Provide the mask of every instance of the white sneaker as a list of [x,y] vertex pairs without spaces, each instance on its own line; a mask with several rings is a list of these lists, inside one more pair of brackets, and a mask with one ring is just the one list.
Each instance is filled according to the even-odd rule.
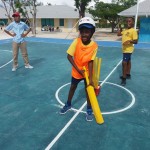
[[13,65],[12,72],[13,70],[13,72],[17,70],[18,64],[17,65]]
[[17,70],[17,67],[13,67],[12,70],[13,72]]
[[24,68],[29,69],[33,69],[34,67],[29,64],[24,66],[26,67]]

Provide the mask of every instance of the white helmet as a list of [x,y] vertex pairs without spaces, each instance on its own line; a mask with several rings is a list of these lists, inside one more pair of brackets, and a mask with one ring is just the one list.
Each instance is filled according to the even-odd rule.
[[85,27],[91,29],[95,29],[95,23],[93,19],[89,17],[83,17],[79,22],[79,29],[82,29],[80,28]]

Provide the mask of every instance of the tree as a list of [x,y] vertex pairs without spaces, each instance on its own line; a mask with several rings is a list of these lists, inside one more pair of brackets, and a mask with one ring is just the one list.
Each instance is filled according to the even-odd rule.
[[75,0],[75,5],[76,7],[79,11],[79,17],[81,18],[85,17],[86,6],[87,7],[90,1],[91,3],[91,0],[90,0]]
[[20,12],[22,16],[26,21],[26,23],[27,21],[30,25],[31,21],[29,17],[29,14],[27,8],[27,6],[30,6],[28,4],[23,1],[24,2],[20,2],[19,0],[16,0],[15,3],[15,5],[16,11]]
[[3,4],[3,8],[4,8],[6,12],[6,16],[7,16],[9,21],[12,21],[11,13],[12,11],[15,12],[14,4],[13,0],[1,0],[1,1]]
[[112,0],[112,3],[119,4],[119,5],[123,5],[125,8],[126,9],[132,6],[137,4],[137,0]]
[[12,11],[14,12],[19,11],[24,19],[29,23],[31,23],[31,21],[29,17],[30,13],[32,16],[32,31],[35,36],[36,34],[36,17],[37,11],[36,7],[44,4],[41,2],[37,2],[37,0],[0,0],[3,2],[5,11],[6,11],[6,16],[7,14],[8,19],[12,21],[11,15]]
[[37,2],[37,6],[43,6],[45,4],[42,2]]
[[33,0],[33,2],[31,3],[33,7],[33,11],[31,13],[33,17],[33,35],[36,35],[36,19],[37,9],[36,11],[37,3],[36,5],[37,0]]
[[124,6],[116,4],[107,3],[101,2],[96,1],[95,8],[89,9],[89,11],[95,18],[104,19],[110,23],[112,28],[112,32],[114,32],[115,25],[116,26],[119,22],[119,16],[116,14],[124,10]]
[[[36,8],[38,5],[42,5],[44,3],[39,2],[41,3],[37,3],[37,0],[31,0],[33,1],[29,0],[14,0],[15,6],[15,7],[17,10],[18,11],[21,13],[24,18],[28,23],[32,23],[32,30],[33,35],[36,36],[36,15],[37,11]],[[32,22],[31,21],[29,17],[29,14],[33,15],[32,16]]]
[[47,2],[47,5],[50,6],[53,4]]

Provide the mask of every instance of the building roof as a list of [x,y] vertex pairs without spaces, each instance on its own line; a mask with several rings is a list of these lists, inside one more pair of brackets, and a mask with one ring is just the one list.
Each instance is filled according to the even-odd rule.
[[[79,18],[79,14],[78,10],[75,9],[75,8],[65,5],[51,5],[49,6],[37,6],[37,18],[70,18],[75,19]],[[7,18],[6,14],[5,16],[6,13],[4,9],[0,7],[0,18]],[[85,12],[85,16],[92,17],[90,14],[86,13]],[[29,17],[32,18],[32,17],[31,13],[29,13]],[[27,6],[28,13],[29,11],[30,12],[29,8]]]
[[[37,9],[38,10],[37,13],[37,18],[47,18],[47,16],[50,18],[79,18],[79,14],[78,10],[75,9],[75,8],[65,5],[53,5],[51,6],[38,6]],[[91,15],[87,13],[85,15],[90,17]]]
[[[138,16],[150,16],[150,0],[145,0],[139,3],[139,7]],[[136,14],[137,9],[137,5],[132,6],[134,7],[130,7],[130,8],[123,11],[118,14],[118,15],[123,16],[135,16]]]

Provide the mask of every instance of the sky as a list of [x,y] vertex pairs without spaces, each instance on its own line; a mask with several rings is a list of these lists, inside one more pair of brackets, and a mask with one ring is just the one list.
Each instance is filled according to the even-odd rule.
[[[43,2],[45,6],[47,3],[51,3],[52,5],[56,5],[54,4],[59,5],[65,5],[74,6],[74,0],[38,0],[39,2]],[[100,1],[107,2],[111,2],[111,0],[102,0]],[[89,4],[92,5],[90,6],[94,5],[94,2],[93,2]]]

